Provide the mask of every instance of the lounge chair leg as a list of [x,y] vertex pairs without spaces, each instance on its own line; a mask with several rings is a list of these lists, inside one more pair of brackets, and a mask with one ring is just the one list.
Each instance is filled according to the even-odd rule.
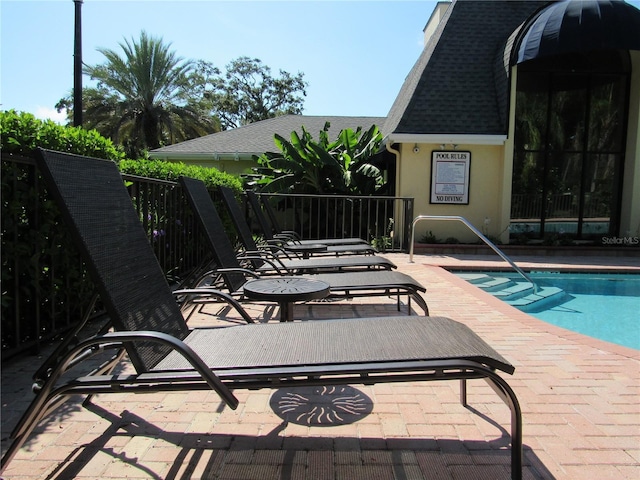
[[507,382],[492,371],[485,379],[492,388],[502,399],[507,405],[511,412],[511,474],[512,480],[522,480],[523,456],[523,449],[522,416],[520,405],[515,394]]
[[[422,308],[426,316],[430,315],[427,303],[426,302],[420,294],[416,292],[415,294],[409,295],[409,299],[410,301],[412,297],[418,305]],[[409,310],[408,314],[411,314],[411,310]]]
[[460,401],[462,406],[466,407],[468,406],[467,397],[467,383],[466,379],[461,379],[460,382]]

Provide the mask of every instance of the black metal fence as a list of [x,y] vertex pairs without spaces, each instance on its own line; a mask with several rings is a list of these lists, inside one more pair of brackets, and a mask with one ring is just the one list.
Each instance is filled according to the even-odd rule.
[[[546,218],[577,218],[580,213],[580,199],[578,195],[570,193],[549,195],[544,203],[544,212]],[[543,212],[543,200],[541,194],[512,194],[511,218],[523,220],[532,219],[540,219]],[[583,211],[582,214],[583,218],[607,218],[611,215],[610,200],[608,196],[599,194],[591,194],[587,193],[584,197]]]
[[[54,202],[50,200],[32,158],[2,155],[2,274],[1,331],[3,360],[24,351],[38,352],[42,344],[74,327],[89,310],[95,289],[76,250]],[[162,268],[171,283],[184,282],[201,266],[207,262],[210,256],[191,212],[177,183],[124,175],[123,178]]]
[[281,229],[296,231],[305,239],[340,238],[355,237],[365,239],[381,251],[409,251],[410,230],[413,214],[414,199],[406,197],[321,195],[283,194],[262,194],[263,199],[267,200],[275,213]]
[[[53,201],[49,198],[33,159],[2,154],[1,222],[2,230],[1,242],[2,254],[1,343],[2,360],[23,352],[37,352],[43,344],[71,329],[92,309],[91,302],[95,294],[95,289]],[[304,238],[334,238],[357,236],[367,239],[380,250],[408,251],[410,226],[413,216],[413,199],[406,198],[291,195],[270,195],[270,199],[284,228],[302,232]],[[188,283],[194,273],[211,260],[197,223],[177,183],[124,175],[124,180],[154,251],[170,283]]]
[[170,282],[176,284],[184,283],[196,269],[210,258],[207,247],[200,234],[198,224],[189,207],[178,184],[174,182],[165,181],[128,175],[122,175],[124,180],[156,256],[165,274]]

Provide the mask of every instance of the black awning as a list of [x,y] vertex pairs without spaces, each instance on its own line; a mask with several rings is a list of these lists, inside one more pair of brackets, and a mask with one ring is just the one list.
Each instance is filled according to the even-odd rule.
[[640,10],[621,0],[561,0],[542,9],[524,28],[518,48],[516,64],[541,57],[570,53],[600,50],[640,50]]

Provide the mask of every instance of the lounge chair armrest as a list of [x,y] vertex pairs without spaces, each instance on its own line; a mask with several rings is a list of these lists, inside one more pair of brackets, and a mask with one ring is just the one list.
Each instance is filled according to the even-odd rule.
[[263,249],[255,251],[250,251],[248,250],[243,252],[244,255],[252,255],[259,256],[261,260],[266,261],[266,259],[268,259],[280,264],[282,264],[281,260],[277,258],[278,257],[274,255],[274,253],[266,249]]
[[151,331],[147,331],[125,332],[119,331],[105,334],[101,336],[91,338],[79,344],[78,349],[85,349],[90,347],[94,344],[102,344],[110,342],[115,342],[122,343],[140,341],[150,341],[165,344],[181,354],[185,358],[210,386],[224,401],[230,408],[236,409],[239,404],[238,400],[229,389],[205,363],[196,353],[193,349],[177,338],[161,332]]
[[274,234],[273,238],[278,240],[282,243],[290,243],[295,244],[300,243],[298,239],[294,236],[283,233],[278,233],[280,234]]
[[257,260],[261,262],[265,263],[271,266],[275,272],[282,275],[291,274],[291,270],[286,267],[280,260],[272,256],[264,255],[261,254],[257,255],[247,255],[237,256],[238,260]]
[[[242,275],[246,278],[260,278],[260,275],[253,271],[246,268],[240,268],[236,267],[234,268],[215,268],[200,274],[197,279],[192,285],[200,285],[202,286],[197,288],[214,288],[218,290],[222,287],[221,277],[226,273],[238,273]],[[208,283],[204,283],[207,278],[213,278],[212,282]]]
[[261,276],[255,272],[248,269],[242,268],[223,268],[221,269],[216,269],[211,271],[211,273],[216,273],[220,274],[229,273],[240,273],[244,274],[253,278],[258,278]]
[[301,256],[290,251],[288,251],[282,246],[282,242],[278,241],[274,241],[270,240],[265,248],[269,249],[273,252],[277,252],[285,257],[289,259],[301,258]]
[[280,235],[285,235],[295,240],[299,240],[301,239],[300,235],[296,232],[291,230],[284,230],[280,232]]
[[[155,331],[137,331],[133,332],[117,331],[94,336],[80,341],[65,353],[51,371],[49,376],[40,386],[40,390],[36,398],[29,408],[33,408],[37,411],[43,406],[46,398],[61,377],[72,365],[77,364],[77,359],[87,355],[90,351],[98,351],[113,348],[122,348],[124,344],[139,341],[162,343],[179,352],[194,368],[214,391],[218,393],[225,402],[233,409],[237,408],[238,400],[196,353],[180,339],[164,333]],[[16,426],[18,433],[25,426]]]
[[225,292],[216,289],[201,287],[202,288],[186,289],[181,289],[173,292],[174,295],[201,296],[213,296],[223,300],[235,308],[247,323],[255,323],[246,311],[237,300]]
[[219,275],[225,273],[241,273],[252,278],[260,278],[260,275],[253,271],[246,268],[216,268],[205,273],[199,276],[202,278],[213,275]]

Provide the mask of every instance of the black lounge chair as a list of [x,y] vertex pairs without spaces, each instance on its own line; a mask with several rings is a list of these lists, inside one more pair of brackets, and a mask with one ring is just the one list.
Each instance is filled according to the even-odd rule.
[[[449,319],[436,317],[426,319],[408,316],[389,318],[263,324],[189,330],[150,246],[115,164],[111,162],[44,150],[39,150],[39,164],[49,190],[57,201],[95,282],[115,331],[70,343],[70,350],[46,370],[47,377],[39,380],[36,396],[11,435],[13,442],[3,457],[0,466],[2,471],[41,420],[72,396],[128,392],[153,392],[215,390],[226,404],[235,409],[239,403],[231,390],[238,389],[279,388],[286,386],[359,384],[461,379],[461,403],[466,406],[466,382],[470,379],[485,379],[511,409],[511,474],[513,479],[522,479],[522,419],[517,397],[508,384],[496,371],[512,374],[515,368],[466,326]],[[121,351],[124,347],[137,373],[113,375],[110,369],[99,369],[86,376],[60,381],[61,377],[71,366],[81,364],[93,353],[105,350]]]
[[362,239],[329,239],[307,240],[299,240],[293,237],[289,233],[282,234],[277,231],[274,235],[273,226],[262,210],[261,203],[255,192],[250,191],[246,191],[247,199],[253,211],[261,231],[266,241],[280,246],[286,249],[287,246],[309,244],[322,244],[326,245],[326,249],[318,255],[330,254],[335,255],[374,254],[378,251],[370,245]]
[[355,255],[332,257],[313,256],[309,258],[294,258],[285,250],[279,255],[273,252],[273,248],[280,248],[266,245],[261,248],[256,243],[240,206],[233,191],[229,187],[219,186],[218,190],[234,225],[240,241],[244,248],[244,255],[250,257],[257,257],[250,260],[254,269],[261,273],[277,272],[281,274],[314,273],[322,271],[343,271],[383,269],[388,270],[397,268],[395,264],[385,258],[373,255]]
[[[230,293],[242,295],[242,289],[247,280],[247,269],[243,268],[224,229],[223,224],[207,189],[202,181],[182,176],[180,182],[184,189],[185,194],[208,242],[218,269],[222,269],[222,277]],[[424,311],[428,315],[428,307],[421,293],[427,290],[410,276],[399,272],[384,270],[378,270],[373,272],[363,271],[312,274],[308,277],[328,283],[330,287],[328,298],[344,298],[382,296],[396,296],[399,311],[401,295],[408,295],[408,314],[412,312],[411,303],[413,299]],[[215,270],[205,273],[202,278],[210,279],[220,277]],[[257,272],[251,272],[251,276],[255,277]],[[213,285],[219,287],[219,283]]]

